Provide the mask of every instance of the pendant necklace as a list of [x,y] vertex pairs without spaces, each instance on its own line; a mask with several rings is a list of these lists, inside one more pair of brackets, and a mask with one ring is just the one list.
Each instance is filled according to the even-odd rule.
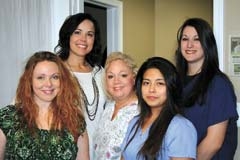
[[96,81],[94,77],[95,75],[93,76],[92,74],[92,83],[94,94],[94,98],[92,102],[90,103],[87,98],[87,97],[76,76],[75,76],[73,71],[71,67],[68,62],[67,60],[66,63],[73,76],[77,79],[77,81],[79,84],[80,90],[83,96],[83,100],[88,117],[92,122],[95,119],[98,108],[99,100],[99,91]]

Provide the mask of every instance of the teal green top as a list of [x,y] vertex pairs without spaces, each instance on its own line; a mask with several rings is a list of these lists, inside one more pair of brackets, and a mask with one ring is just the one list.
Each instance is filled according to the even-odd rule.
[[[71,133],[66,130],[60,131],[50,131],[41,129],[37,129],[36,134],[33,136],[30,134],[27,128],[27,125],[20,127],[20,117],[17,113],[15,106],[10,105],[0,109],[0,128],[5,135],[7,139],[7,143],[5,149],[5,154],[4,159],[11,160],[26,160],[24,159],[31,160],[69,160],[76,159],[78,148],[73,136]],[[85,131],[86,126],[85,124],[80,130],[82,131],[81,133]]]

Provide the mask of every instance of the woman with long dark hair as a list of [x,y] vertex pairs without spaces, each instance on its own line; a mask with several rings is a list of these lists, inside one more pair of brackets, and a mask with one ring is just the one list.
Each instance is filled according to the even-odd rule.
[[177,38],[178,42],[178,47],[176,51],[176,65],[181,78],[184,83],[184,92],[183,96],[184,100],[184,114],[194,125],[197,129],[198,137],[197,159],[202,160],[233,160],[237,145],[237,126],[236,122],[238,118],[236,107],[236,97],[232,83],[229,79],[219,68],[217,45],[215,39],[211,26],[205,20],[198,18],[190,18],[185,21],[178,30]]
[[92,138],[104,108],[105,102],[105,96],[102,85],[102,81],[103,69],[101,65],[101,61],[102,55],[101,51],[100,34],[100,29],[98,23],[95,18],[91,15],[87,13],[77,13],[77,14],[69,16],[64,22],[59,32],[59,39],[58,44],[55,49],[60,58],[62,59],[67,67],[78,80],[83,97],[83,101],[85,105],[84,110],[85,119],[87,124],[87,128],[89,136],[90,148],[90,156],[92,160],[93,147]]
[[140,108],[140,114],[133,119],[130,123],[128,129],[125,139],[122,145],[122,151],[123,149],[122,158],[125,160],[133,160],[138,159],[143,160],[192,160],[196,158],[196,144],[197,136],[196,131],[192,123],[181,115],[180,105],[181,107],[181,94],[182,92],[180,79],[174,65],[164,58],[157,57],[153,57],[144,62],[140,68],[137,74],[135,83],[136,91]]

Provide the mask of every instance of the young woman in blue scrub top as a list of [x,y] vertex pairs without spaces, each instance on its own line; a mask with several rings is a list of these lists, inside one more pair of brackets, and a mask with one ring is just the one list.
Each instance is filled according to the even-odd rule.
[[185,116],[193,123],[197,130],[198,138],[197,159],[202,160],[233,160],[237,145],[237,126],[236,121],[238,118],[236,107],[236,98],[232,84],[227,76],[219,69],[218,54],[215,38],[212,30],[209,24],[205,20],[198,18],[190,18],[185,21],[180,28],[177,35],[178,45],[176,53],[176,65],[181,77],[184,82],[184,98]]
[[192,160],[196,158],[197,136],[196,131],[192,123],[181,115],[180,116],[181,96],[182,92],[180,78],[177,73],[176,69],[172,63],[165,59],[158,57],[153,57],[143,63],[138,72],[135,83],[136,91],[140,108],[141,109],[140,114],[131,121],[129,125],[128,130],[122,145],[122,159],[127,160],[137,160],[135,159],[144,160]]

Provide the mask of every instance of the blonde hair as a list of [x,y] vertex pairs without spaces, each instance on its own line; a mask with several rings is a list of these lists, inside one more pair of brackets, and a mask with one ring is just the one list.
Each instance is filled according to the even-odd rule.
[[112,96],[107,92],[106,85],[106,72],[109,66],[113,61],[120,60],[124,62],[131,70],[135,78],[138,70],[138,68],[135,62],[131,56],[123,53],[121,52],[113,52],[111,53],[110,53],[106,60],[105,65],[105,71],[103,79],[104,79],[103,83],[104,87],[104,90],[106,95],[108,99],[113,100]]

